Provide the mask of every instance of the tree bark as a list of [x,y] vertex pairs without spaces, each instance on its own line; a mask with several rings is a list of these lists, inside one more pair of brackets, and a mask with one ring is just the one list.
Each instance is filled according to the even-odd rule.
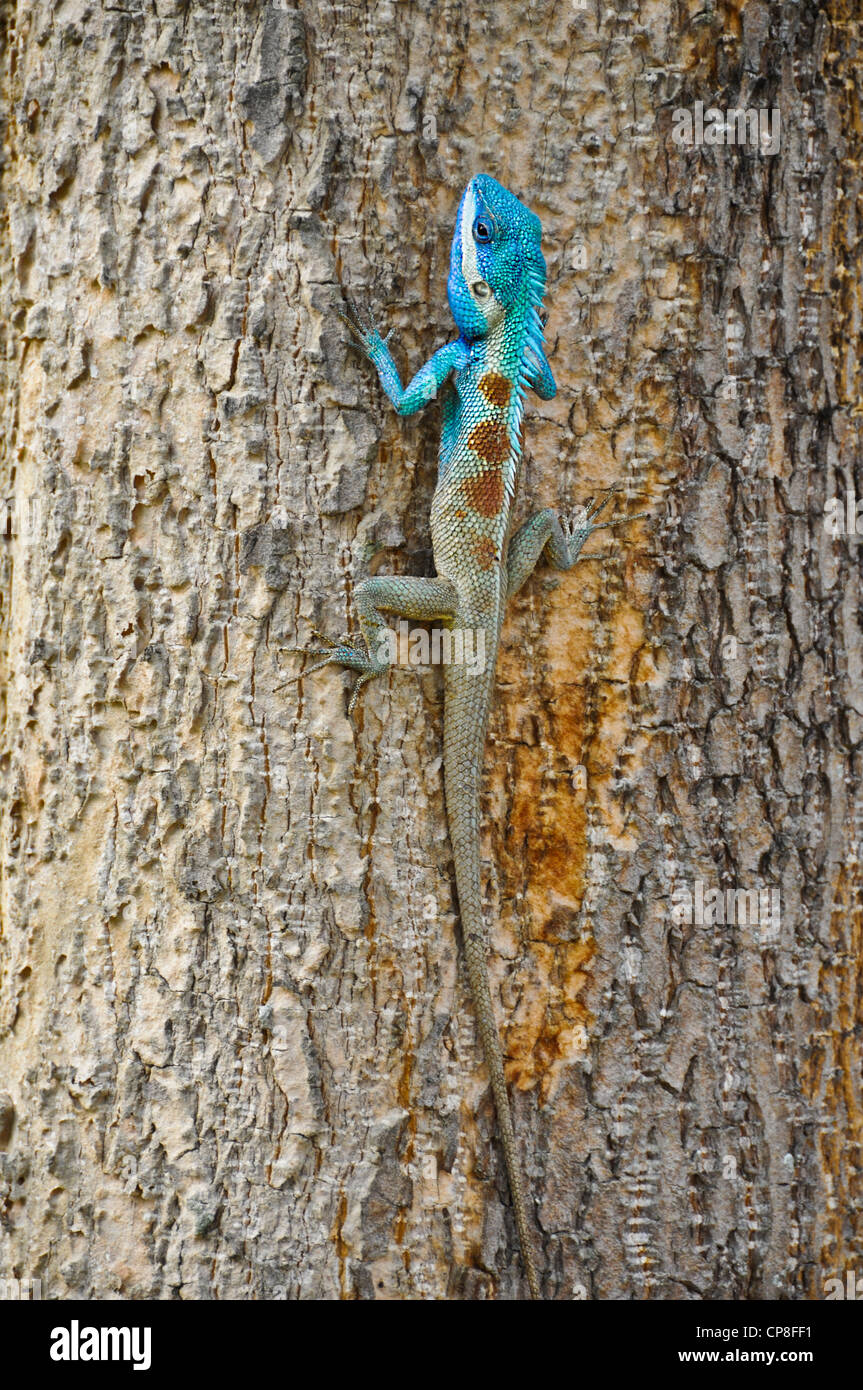
[[[861,494],[859,7],[850,3],[590,4],[344,4],[6,3],[3,265],[3,815],[0,973],[0,1277],[35,1280],[50,1298],[505,1298],[525,1295],[502,1160],[463,971],[442,788],[440,673],[397,670],[346,716],[347,675],[332,669],[289,684],[302,667],[289,648],[349,629],[355,584],[369,572],[433,573],[428,529],[440,411],[399,420],[338,321],[343,284],[390,329],[407,375],[454,333],[444,292],[454,212],[470,174],[492,172],[541,216],[549,275],[547,335],[558,397],[529,405],[519,518],[545,504],[572,510],[603,486],[621,483],[619,514],[649,509],[652,519],[601,533],[571,575],[539,569],[507,614],[487,755],[484,843],[492,979],[546,1298],[812,1298],[861,1259],[861,591],[858,537],[825,527],[825,502]],[[677,142],[675,110],[780,110],[779,150]],[[721,923],[697,904],[744,891],[778,892],[779,914]]]

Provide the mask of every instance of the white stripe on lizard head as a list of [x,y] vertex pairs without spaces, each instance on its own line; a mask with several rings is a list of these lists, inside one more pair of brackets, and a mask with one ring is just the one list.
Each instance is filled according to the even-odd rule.
[[490,321],[494,307],[498,307],[489,286],[482,278],[479,269],[473,233],[473,226],[476,215],[476,200],[473,186],[469,185],[464,200],[461,225],[462,271],[465,281],[480,312]]

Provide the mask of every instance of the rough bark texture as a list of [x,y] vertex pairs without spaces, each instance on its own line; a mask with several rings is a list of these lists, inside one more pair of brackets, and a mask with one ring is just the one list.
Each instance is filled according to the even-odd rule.
[[[397,419],[333,313],[343,282],[394,331],[399,360],[410,372],[452,333],[444,286],[453,215],[466,178],[486,169],[526,199],[544,221],[555,401],[531,404],[520,509],[576,504],[616,480],[630,512],[646,501],[656,520],[604,533],[570,577],[539,572],[510,607],[488,749],[485,856],[493,981],[547,1298],[820,1298],[825,1279],[860,1264],[861,600],[859,539],[825,531],[824,501],[862,487],[860,397],[861,57],[855,4],[563,3],[269,4],[20,0],[5,13],[4,296],[2,638],[5,688],[0,1016],[0,1276],[41,1279],[43,1298],[513,1298],[525,1290],[460,954],[442,791],[440,675],[402,671],[366,691],[354,723],[345,717],[347,676],[333,670],[287,685],[300,666],[285,647],[348,629],[357,579],[379,570],[431,573],[428,527],[440,416]],[[674,108],[780,108],[781,150],[675,145]],[[680,922],[672,906],[699,881],[708,889],[780,889],[781,928]]]

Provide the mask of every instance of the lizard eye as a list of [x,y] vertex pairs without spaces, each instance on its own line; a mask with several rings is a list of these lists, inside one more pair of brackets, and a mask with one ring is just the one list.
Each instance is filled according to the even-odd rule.
[[473,226],[473,234],[476,241],[480,243],[485,244],[492,240],[493,230],[490,220],[486,217],[482,216],[478,216],[475,220]]

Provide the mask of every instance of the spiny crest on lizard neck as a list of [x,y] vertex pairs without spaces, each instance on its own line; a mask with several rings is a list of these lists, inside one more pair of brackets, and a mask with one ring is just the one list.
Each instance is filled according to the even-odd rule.
[[486,338],[502,324],[516,354],[519,376],[540,368],[543,330],[539,313],[546,280],[546,265],[540,248],[541,224],[538,217],[490,175],[480,174],[470,180],[461,198],[452,246],[448,290],[451,311],[463,338],[469,343]]

